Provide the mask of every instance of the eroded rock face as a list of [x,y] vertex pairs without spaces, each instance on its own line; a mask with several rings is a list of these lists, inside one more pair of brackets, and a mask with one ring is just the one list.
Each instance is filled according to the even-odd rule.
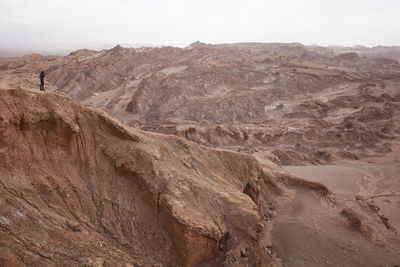
[[[399,260],[397,223],[379,212],[379,207],[368,198],[356,195],[356,202],[351,196],[335,198],[325,185],[293,176],[281,169],[279,159],[272,154],[259,151],[251,155],[206,147],[176,136],[147,132],[125,126],[101,111],[85,107],[61,93],[0,89],[0,264],[7,266],[264,266],[280,266],[300,261],[323,264],[323,260],[314,258],[321,251],[340,267],[346,264],[359,265],[366,263],[393,265]],[[304,240],[311,237],[313,245],[304,252]],[[328,159],[330,154],[324,150],[319,150],[319,157]],[[348,252],[351,258],[342,257],[344,251]],[[358,127],[355,119],[350,128]]]
[[274,172],[279,171],[279,167],[265,158],[270,165],[260,165],[254,156],[204,147],[177,137],[145,132],[124,126],[102,112],[90,109],[61,94],[47,92],[36,93],[25,90],[0,90],[0,257],[2,261],[25,265],[46,265],[50,266],[73,265],[122,265],[126,263],[143,266],[195,266],[246,265],[266,266],[276,264],[264,249],[269,242],[265,227],[271,217],[271,212],[287,199],[290,195],[284,185],[288,180],[282,177],[278,180]]
[[[94,51],[82,49],[63,57],[32,55],[19,58],[0,58],[0,88],[39,88],[37,73],[46,70],[46,90],[62,91],[86,105],[99,108],[128,125],[147,130],[168,134],[174,134],[204,145],[241,152],[274,151],[283,164],[317,164],[375,156],[382,156],[391,150],[387,140],[397,139],[400,132],[399,107],[400,65],[397,61],[399,48],[378,47],[371,49],[364,47],[349,48],[305,46],[298,43],[286,44],[248,43],[215,45],[200,43],[195,43],[185,48],[168,47],[150,48],[125,48],[117,46],[110,50]],[[320,153],[322,148],[327,153]]]

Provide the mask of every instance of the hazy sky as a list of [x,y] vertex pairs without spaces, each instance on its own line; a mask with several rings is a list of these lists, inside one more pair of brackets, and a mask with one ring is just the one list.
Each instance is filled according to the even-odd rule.
[[27,46],[35,44],[66,44],[101,43],[114,44],[118,43],[143,44],[170,44],[184,46],[198,40],[208,43],[245,42],[300,42],[306,44],[337,45],[351,45],[360,44],[369,46],[380,45],[400,45],[400,0],[218,0],[0,0],[0,46]]

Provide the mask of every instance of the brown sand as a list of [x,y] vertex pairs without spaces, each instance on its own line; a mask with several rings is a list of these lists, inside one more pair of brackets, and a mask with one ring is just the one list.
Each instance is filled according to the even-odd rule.
[[[321,203],[317,197],[297,190],[296,198],[288,207],[286,211],[279,213],[272,234],[274,249],[285,265],[290,266],[394,266],[400,262],[400,257],[397,249],[392,247],[398,256],[391,258],[384,256],[386,251],[393,245],[393,239],[390,234],[386,236],[377,228],[376,223],[386,224],[386,233],[393,232],[396,236],[400,229],[400,165],[396,164],[392,154],[385,158],[379,158],[379,163],[369,164],[362,162],[358,165],[348,163],[344,166],[333,165],[329,166],[288,166],[284,168],[291,173],[302,177],[311,181],[324,183],[337,197],[336,201],[347,207],[341,210],[334,206]],[[340,212],[342,219],[331,215]],[[368,215],[376,218],[373,220],[367,219]],[[379,245],[374,244],[371,240],[375,240]]]

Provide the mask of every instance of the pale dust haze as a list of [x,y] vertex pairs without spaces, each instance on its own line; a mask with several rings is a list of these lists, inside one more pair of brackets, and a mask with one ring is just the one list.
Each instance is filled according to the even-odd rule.
[[104,44],[165,45],[185,46],[197,40],[208,43],[259,42],[300,42],[305,44],[336,45],[350,46],[359,44],[368,46],[385,45],[398,45],[400,41],[400,18],[398,14],[400,2],[395,0],[349,0],[328,1],[312,0],[299,1],[295,0],[280,1],[276,0],[251,0],[247,1],[227,0],[214,1],[154,0],[146,1],[130,0],[88,0],[84,1],[70,0],[40,0],[36,1],[20,0],[0,0],[0,47],[12,47],[29,48],[29,46],[52,48],[79,48]]

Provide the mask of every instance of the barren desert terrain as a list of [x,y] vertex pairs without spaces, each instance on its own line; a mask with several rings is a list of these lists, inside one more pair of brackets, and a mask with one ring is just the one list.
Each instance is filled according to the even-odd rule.
[[[13,58],[0,58],[0,266],[331,266],[397,266],[400,261],[400,47],[327,47],[272,43],[207,44],[196,42],[187,47],[129,48],[117,46],[112,49],[98,51],[82,49],[65,56],[44,56],[37,54]],[[38,74],[43,70],[46,74],[46,92],[40,92]]]

